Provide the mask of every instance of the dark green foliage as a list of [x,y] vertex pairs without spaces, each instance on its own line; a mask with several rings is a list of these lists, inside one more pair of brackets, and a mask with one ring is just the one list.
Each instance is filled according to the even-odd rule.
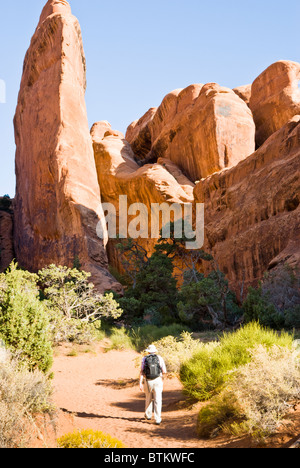
[[198,272],[195,280],[193,277],[192,279],[189,271],[185,276],[185,280],[180,292],[178,305],[179,315],[182,321],[199,330],[209,328],[221,328],[225,326],[233,325],[241,316],[241,312],[236,300],[235,295],[230,291],[227,281],[224,276],[219,270],[215,270],[206,277]]
[[243,304],[244,316],[246,323],[254,320],[258,321],[263,325],[276,329],[287,328],[299,328],[300,324],[300,272],[286,265],[283,265],[266,274],[263,280],[257,288],[250,287],[248,293],[247,297]]
[[159,252],[155,252],[136,274],[134,283],[125,293],[124,297],[119,299],[119,302],[124,311],[125,318],[132,320],[143,319],[144,316],[150,315],[154,315],[161,325],[173,323],[176,318],[176,314],[177,292],[176,281],[173,275],[173,265],[171,260],[166,255]]
[[12,201],[9,195],[5,195],[1,198],[0,199],[0,210],[9,212],[11,211]]
[[[212,256],[201,250],[197,251],[185,249],[185,238],[175,238],[174,231],[174,223],[171,223],[169,239],[160,238],[155,247],[154,252],[150,258],[146,251],[133,240],[122,241],[118,246],[125,271],[132,281],[125,291],[124,297],[117,299],[124,311],[124,317],[129,323],[143,321],[159,326],[178,322],[187,325],[195,330],[202,330],[208,328],[222,328],[234,324],[240,317],[240,309],[233,293],[229,290],[228,283],[224,276],[220,271]],[[181,263],[184,274],[184,283],[180,291],[177,286],[177,282],[174,276],[174,264],[177,268]],[[198,272],[201,262],[211,262],[213,271],[206,278]]]
[[18,269],[16,264],[12,263],[7,273],[0,275],[0,335],[6,345],[14,351],[17,351],[27,362],[29,369],[38,369],[44,372],[48,371],[52,364],[52,349],[49,332],[49,322],[46,310],[43,304],[39,299],[39,291],[37,285],[38,276]]

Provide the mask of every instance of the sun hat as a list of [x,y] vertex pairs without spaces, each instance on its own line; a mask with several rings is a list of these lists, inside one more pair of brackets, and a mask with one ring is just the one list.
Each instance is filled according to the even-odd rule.
[[157,353],[157,350],[155,346],[154,345],[150,345],[146,350],[146,352],[151,354],[153,353]]

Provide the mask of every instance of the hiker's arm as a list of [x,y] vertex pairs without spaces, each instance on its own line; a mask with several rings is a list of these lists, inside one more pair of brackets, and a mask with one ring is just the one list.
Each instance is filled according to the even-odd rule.
[[143,359],[141,366],[140,376],[139,385],[141,391],[144,391],[144,387],[143,383],[144,379],[144,361]]
[[167,374],[167,371],[165,363],[163,359],[162,358],[161,365],[162,363],[161,367],[162,373],[162,377]]
[[142,370],[140,374],[140,379],[139,384],[141,392],[142,391],[144,391],[144,387],[143,383],[144,379],[144,374],[143,376]]

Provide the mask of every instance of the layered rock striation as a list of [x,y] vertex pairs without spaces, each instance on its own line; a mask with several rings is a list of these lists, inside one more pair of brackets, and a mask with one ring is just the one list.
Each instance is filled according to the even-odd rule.
[[233,168],[214,174],[198,183],[195,190],[195,202],[205,203],[205,249],[213,254],[220,268],[227,276],[232,287],[238,291],[246,291],[248,285],[256,285],[267,270],[275,267],[280,263],[289,263],[292,267],[299,266],[300,236],[300,116],[295,116],[271,137],[253,154]]
[[[215,84],[193,85],[183,90],[177,90],[166,96],[158,109],[152,108],[140,119],[132,123],[127,129],[126,138],[131,144],[136,160],[143,164],[162,155],[174,162],[193,180],[198,179],[194,193],[194,203],[205,203],[205,249],[212,253],[220,268],[229,279],[231,287],[238,292],[247,290],[248,285],[257,284],[266,271],[286,262],[294,267],[299,266],[300,236],[299,204],[300,200],[300,135],[299,130],[300,100],[299,77],[300,64],[288,61],[279,61],[269,67],[252,84],[238,87],[232,91]],[[208,265],[203,262],[202,268],[208,272]]]

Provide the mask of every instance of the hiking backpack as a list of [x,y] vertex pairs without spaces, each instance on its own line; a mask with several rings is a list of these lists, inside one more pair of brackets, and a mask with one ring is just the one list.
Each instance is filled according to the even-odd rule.
[[159,359],[157,355],[150,355],[145,358],[145,360],[144,373],[146,377],[147,380],[153,380],[159,377],[160,377],[162,370],[160,364]]

